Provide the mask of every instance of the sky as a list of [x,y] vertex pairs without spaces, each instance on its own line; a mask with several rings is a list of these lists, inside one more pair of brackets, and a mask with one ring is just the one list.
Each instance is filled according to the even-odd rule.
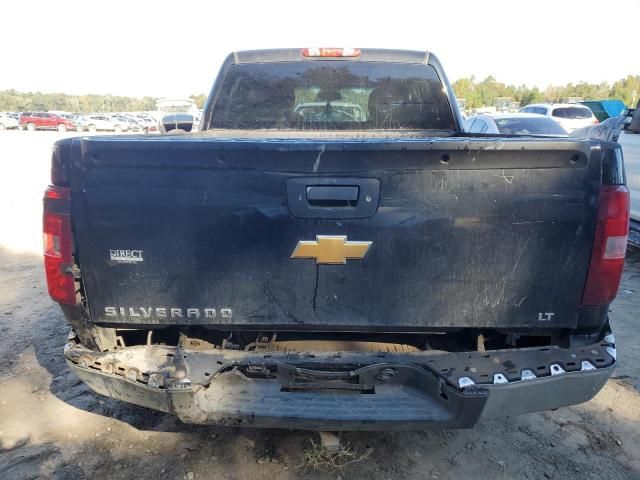
[[544,87],[550,84],[613,81],[631,74],[640,75],[640,58],[630,32],[640,16],[640,0],[596,1],[561,0],[515,1],[490,0],[474,1],[361,1],[357,0],[271,1],[162,1],[122,0],[100,1],[31,0],[4,2],[0,29],[3,44],[0,48],[0,89],[81,94],[93,93],[134,96],[179,97],[208,92],[220,65],[229,52],[247,49],[305,47],[365,47],[428,50],[437,55],[451,80],[472,75],[479,79],[492,75],[503,83]]

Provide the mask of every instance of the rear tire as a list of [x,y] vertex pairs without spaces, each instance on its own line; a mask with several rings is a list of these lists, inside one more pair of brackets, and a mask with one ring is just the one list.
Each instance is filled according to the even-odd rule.
[[66,132],[67,130],[67,128],[65,124],[59,124],[57,127],[58,132]]
[[35,124],[31,123],[28,123],[27,126],[27,130],[30,131],[35,131],[36,129],[36,128]]
[[94,125],[89,125],[87,129],[88,129],[89,132],[94,133],[96,132],[96,126]]

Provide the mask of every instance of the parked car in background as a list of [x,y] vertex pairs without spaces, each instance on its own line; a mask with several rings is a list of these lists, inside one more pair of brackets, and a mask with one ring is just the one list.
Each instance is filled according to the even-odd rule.
[[13,116],[2,114],[4,115],[0,115],[0,130],[11,129],[17,129],[19,125],[19,121]]
[[26,128],[27,130],[32,131],[38,129],[57,130],[61,132],[69,130],[75,130],[77,127],[74,122],[59,115],[46,112],[23,112],[20,117],[19,124],[20,129]]
[[81,115],[75,115],[75,121],[77,125],[77,130],[80,131],[81,131],[87,120],[85,116]]
[[129,128],[128,124],[105,114],[93,114],[85,117],[85,120],[81,130],[85,130],[90,132],[101,131],[126,132]]
[[520,109],[519,112],[524,113],[530,113],[543,115],[551,117],[556,121],[569,133],[576,129],[585,127],[599,123],[593,113],[588,107],[578,104],[544,104],[531,104]]
[[143,133],[160,133],[160,130],[158,121],[152,117],[148,115],[141,114],[136,116],[142,124]]
[[536,135],[567,136],[567,132],[555,121],[551,118],[537,114],[517,113],[512,113],[508,114],[484,115],[478,115],[468,118],[464,124],[465,131],[475,133],[500,134],[523,135]]
[[84,121],[84,118],[80,115],[76,114],[64,113],[59,115],[71,121],[76,125],[76,129],[77,131],[81,131],[81,127]]
[[144,131],[145,125],[145,124],[144,120],[133,114],[124,114],[124,116],[132,122],[135,126],[136,131]]
[[161,123],[161,133],[182,133],[194,131],[194,116],[186,113],[173,113],[163,117]]
[[18,122],[19,121],[20,113],[16,112],[0,112],[0,116],[7,116],[15,118]]
[[114,114],[110,116],[114,121],[126,126],[127,128],[122,130],[127,130],[133,132],[142,130],[138,122],[129,116],[122,114]]

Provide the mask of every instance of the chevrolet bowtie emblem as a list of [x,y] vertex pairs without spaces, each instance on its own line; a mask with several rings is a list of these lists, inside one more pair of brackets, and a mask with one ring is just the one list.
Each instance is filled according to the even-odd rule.
[[317,264],[345,264],[348,259],[363,259],[370,247],[372,243],[371,241],[348,241],[346,236],[329,236],[317,235],[315,241],[299,241],[290,258],[311,258],[315,259]]

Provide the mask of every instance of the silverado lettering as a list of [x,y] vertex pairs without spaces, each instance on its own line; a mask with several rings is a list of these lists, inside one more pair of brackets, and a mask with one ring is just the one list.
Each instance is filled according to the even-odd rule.
[[219,312],[220,318],[232,318],[232,310],[228,308],[224,308],[216,310],[215,308],[196,308],[140,307],[123,307],[105,306],[104,311],[105,317],[109,317],[123,319],[138,317],[147,318],[145,319],[156,318],[207,318],[212,319],[217,318]]

